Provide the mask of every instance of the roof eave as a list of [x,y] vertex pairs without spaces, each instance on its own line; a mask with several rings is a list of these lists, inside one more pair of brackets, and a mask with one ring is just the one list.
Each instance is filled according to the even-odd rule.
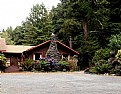
[[2,53],[6,53],[17,54],[22,54],[22,52],[4,52]]
[[80,53],[76,51],[69,47],[57,40],[55,41],[57,42],[65,47],[69,49],[75,53],[79,55]]
[[[76,51],[69,47],[57,40],[55,41],[57,42],[70,50],[75,53],[79,55],[80,53]],[[42,43],[38,45],[28,49],[25,51],[30,51],[34,49],[47,43],[51,41],[52,40],[48,40],[48,41]]]
[[35,46],[26,50],[26,51],[30,51],[33,50],[33,49],[43,45],[51,41],[52,40],[48,40],[48,41],[42,43],[37,45],[38,46]]

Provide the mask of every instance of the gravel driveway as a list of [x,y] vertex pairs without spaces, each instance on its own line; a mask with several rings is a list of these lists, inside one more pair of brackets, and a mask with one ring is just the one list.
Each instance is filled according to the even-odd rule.
[[56,72],[58,73],[1,73],[0,76],[0,94],[121,94],[121,77],[112,76],[96,75],[85,74],[81,72],[72,72],[60,73]]

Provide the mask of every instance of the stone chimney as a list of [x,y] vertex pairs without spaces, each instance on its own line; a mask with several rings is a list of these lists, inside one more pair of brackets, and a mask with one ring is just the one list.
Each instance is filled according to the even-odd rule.
[[55,60],[53,61],[56,63],[58,63],[60,61],[61,57],[61,56],[57,48],[56,39],[55,38],[55,34],[52,33],[51,38],[51,40],[49,48],[46,54],[47,59],[48,57]]
[[6,50],[6,45],[5,38],[0,38],[0,50]]
[[72,37],[70,35],[69,40],[69,45],[71,49],[72,47]]

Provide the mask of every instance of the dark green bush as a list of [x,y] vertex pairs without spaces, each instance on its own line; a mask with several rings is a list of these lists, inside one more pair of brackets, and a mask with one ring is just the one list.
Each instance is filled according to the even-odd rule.
[[115,66],[115,68],[112,68],[110,72],[112,74],[114,74],[118,76],[121,76],[121,65],[117,65],[119,66]]
[[22,70],[27,71],[32,71],[33,69],[34,61],[31,59],[25,59],[23,63],[22,61],[20,66],[22,67]]
[[112,35],[109,41],[108,47],[109,46],[111,50],[119,50],[121,47],[121,32],[120,34]]
[[95,65],[99,60],[108,60],[108,59],[110,56],[110,50],[106,48],[107,49],[101,49],[103,48],[99,49],[100,50],[96,51],[92,61]]
[[118,76],[121,76],[121,64],[120,66],[116,66],[114,72],[115,70],[115,74]]
[[3,71],[6,69],[6,56],[5,58],[4,54],[0,54],[0,70]]
[[6,65],[6,58],[4,54],[0,54],[0,62],[4,63],[2,64],[5,65]]
[[106,62],[108,61],[104,60],[98,60],[100,61],[96,63],[94,67],[93,67],[88,71],[91,73],[95,73],[99,74],[110,73],[111,65]]
[[116,58],[117,58],[119,63],[121,64],[121,50],[118,50],[117,55],[116,53]]
[[69,63],[66,61],[61,60],[60,62],[59,60],[60,68],[61,66],[61,71],[65,71],[66,69],[66,71],[69,70]]
[[107,62],[110,56],[110,50],[106,48],[107,49],[101,49],[103,48],[99,49],[100,50],[96,51],[92,61],[94,65],[94,67],[90,68],[89,72],[90,71],[92,73],[99,73],[97,74],[109,73],[109,71],[111,67],[110,63],[109,65],[108,63],[109,62]]
[[42,59],[34,63],[34,70],[36,71],[40,71],[44,72],[47,71],[51,71],[50,66],[50,62],[46,61],[48,60]]
[[34,66],[34,70],[37,71],[41,71],[41,65],[39,61],[35,61]]
[[39,61],[41,67],[41,71],[46,71],[47,67],[48,67],[47,62],[48,61],[45,61],[44,59]]

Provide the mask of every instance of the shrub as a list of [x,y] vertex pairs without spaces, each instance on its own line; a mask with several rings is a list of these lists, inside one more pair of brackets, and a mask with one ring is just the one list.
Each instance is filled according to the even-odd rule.
[[106,62],[108,61],[104,60],[98,60],[100,61],[96,63],[94,67],[93,67],[88,71],[91,73],[95,73],[100,74],[109,73],[111,68],[111,65]]
[[47,61],[46,61],[43,59],[39,61],[41,67],[41,71],[46,71],[48,66],[47,63]]
[[22,61],[20,66],[22,67],[22,70],[27,71],[32,71],[33,69],[34,61],[30,59],[25,59],[23,63]]
[[34,70],[36,71],[40,71],[41,70],[41,66],[40,61],[35,61],[34,66]]
[[121,48],[121,32],[120,34],[114,35],[112,35],[109,41],[109,42],[108,46],[112,49],[110,50],[117,50]]
[[6,66],[6,56],[5,58],[4,54],[0,54],[0,70],[3,71],[5,70]]
[[114,67],[116,68],[112,68],[110,72],[112,74],[114,74],[118,76],[121,76],[121,64],[117,66]]
[[72,71],[76,71],[77,69],[77,61],[73,60],[69,60],[68,63],[69,61],[69,69]]
[[69,63],[66,61],[61,60],[60,62],[59,60],[60,68],[61,66],[61,71],[65,70],[64,71],[66,70],[64,69],[69,70]]
[[5,58],[4,54],[0,54],[0,62],[4,63],[2,64],[5,65],[6,65],[6,56]]
[[121,76],[121,64],[120,66],[116,66],[114,72],[117,76]]
[[118,54],[117,52],[116,57],[118,59],[118,63],[119,61],[121,65],[121,50],[118,50]]
[[108,59],[110,56],[110,50],[106,48],[107,49],[101,49],[103,48],[99,49],[100,50],[96,51],[94,56],[92,60],[92,61],[95,65],[98,61],[103,60],[108,60]]

